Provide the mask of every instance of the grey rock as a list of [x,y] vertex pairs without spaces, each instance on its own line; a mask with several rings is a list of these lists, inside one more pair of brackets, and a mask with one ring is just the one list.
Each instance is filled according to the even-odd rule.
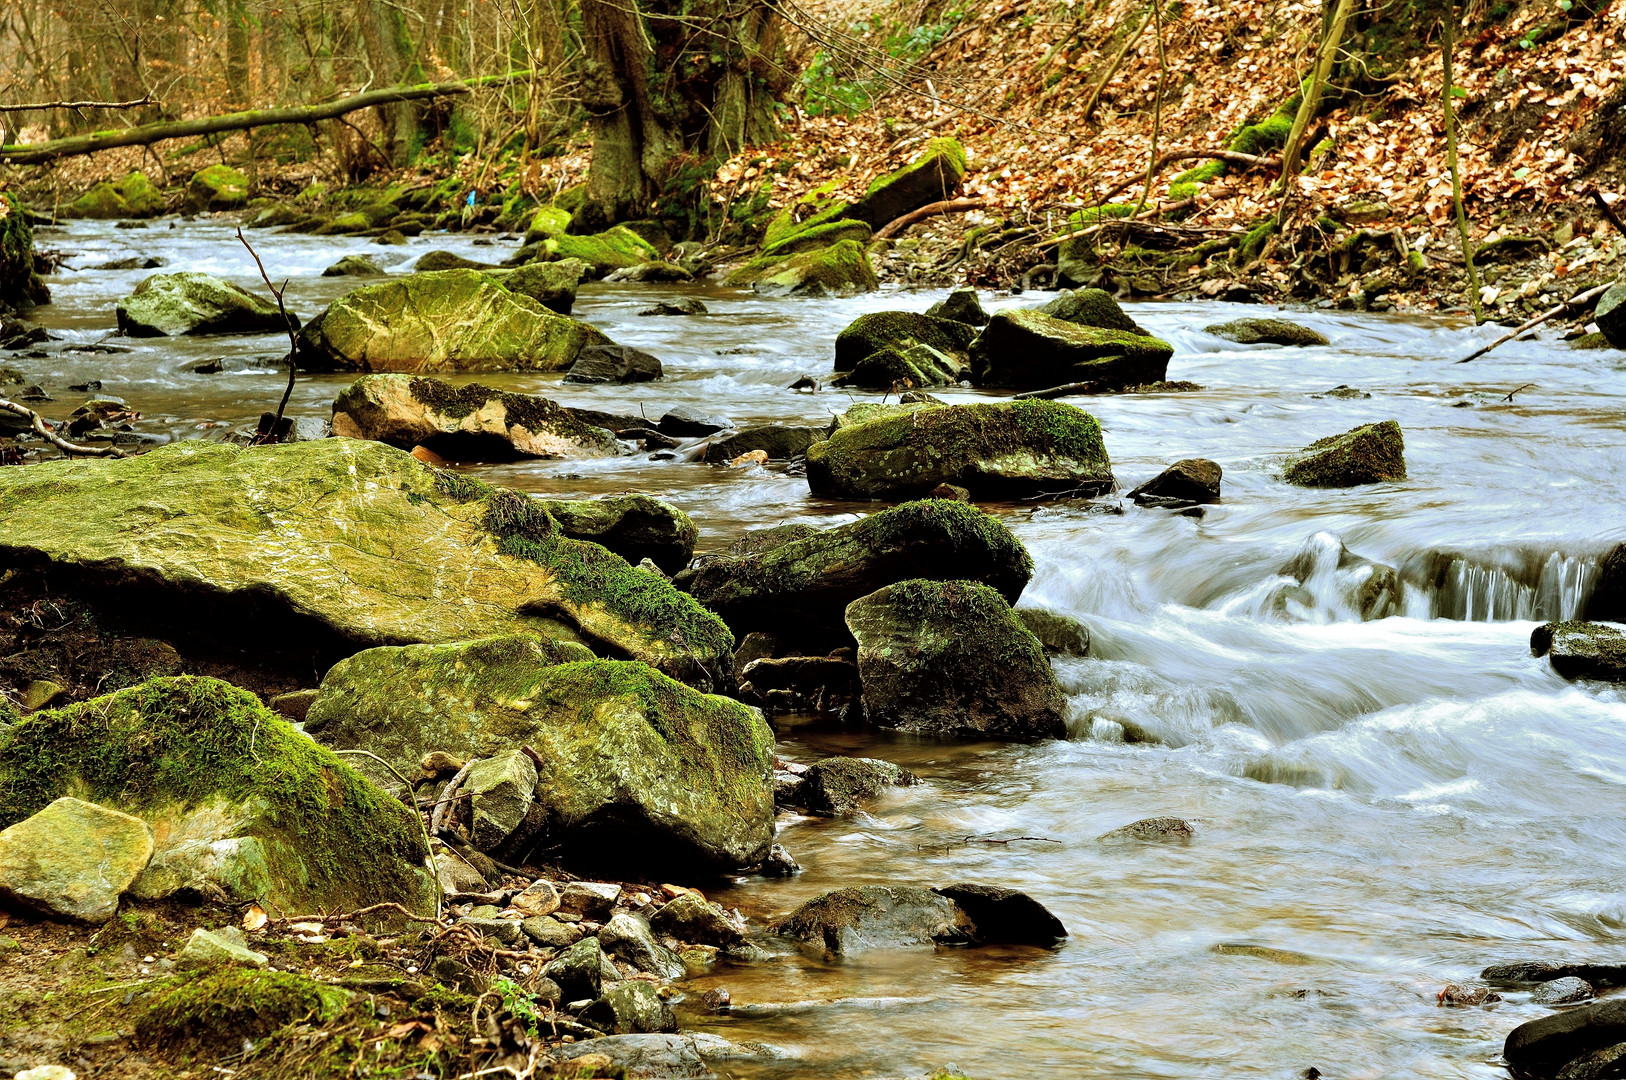
[[803,806],[813,814],[835,817],[854,814],[866,803],[880,796],[890,787],[910,786],[919,783],[919,777],[895,764],[877,759],[837,757],[822,760],[809,767],[799,794]]
[[655,985],[639,980],[627,980],[610,989],[581,1014],[582,1022],[611,1034],[677,1032],[677,1021],[670,1007],[660,996]]
[[706,459],[710,461],[728,461],[742,454],[758,450],[766,452],[770,460],[783,460],[803,455],[808,447],[826,437],[826,430],[822,427],[782,424],[771,424],[744,428],[736,432],[715,439],[707,449]]
[[625,345],[592,345],[583,349],[564,377],[566,382],[594,384],[613,383],[623,384],[656,380],[663,376],[662,362],[650,353]]
[[520,942],[522,935],[522,923],[517,920],[494,917],[471,917],[461,919],[458,925],[469,926],[485,937],[498,941],[505,945],[513,945]]
[[583,937],[579,930],[548,916],[536,916],[524,920],[520,925],[524,935],[543,947],[557,949],[567,949]]
[[269,961],[265,954],[250,950],[220,934],[198,927],[175,959],[181,967],[210,967],[236,965],[254,967],[264,967]]
[[1244,318],[1205,327],[1205,332],[1241,344],[1272,344],[1291,347],[1322,346],[1330,344],[1329,338],[1319,332],[1287,320],[1275,318]]
[[1572,976],[1585,980],[1595,987],[1616,987],[1626,985],[1626,964],[1612,964],[1585,962],[1541,961],[1509,961],[1487,966],[1480,975],[1487,981],[1502,986],[1513,986],[1535,984]]
[[1191,824],[1182,819],[1173,817],[1154,817],[1140,820],[1103,834],[1099,839],[1107,842],[1128,840],[1185,842],[1191,839],[1195,831]]
[[702,415],[684,407],[668,410],[657,423],[657,429],[664,434],[676,437],[691,437],[708,435],[735,427],[733,422],[725,417]]
[[836,890],[804,903],[773,928],[778,934],[824,950],[829,954],[842,955],[880,948],[900,948],[971,942],[974,928],[968,916],[953,901],[928,889],[909,886],[864,885]]
[[1175,500],[1190,504],[1202,504],[1218,502],[1220,497],[1222,470],[1218,464],[1208,459],[1185,459],[1174,463],[1162,472],[1130,492],[1130,498],[1140,503],[1149,499]]
[[765,877],[788,877],[800,872],[801,868],[799,864],[782,845],[776,843],[771,847],[770,852],[759,868],[759,872]]
[[1539,984],[1532,992],[1531,999],[1532,1003],[1552,1006],[1574,1004],[1591,999],[1595,996],[1593,988],[1582,979],[1574,977],[1564,977]]
[[120,333],[133,337],[279,332],[287,325],[274,303],[239,286],[208,274],[196,272],[154,274],[141,282],[131,296],[120,301],[115,308]]
[[1145,333],[1123,310],[1112,295],[1098,288],[1082,288],[1060,294],[1035,310],[1043,314],[1077,325],[1141,334]]
[[555,1062],[565,1062],[591,1054],[609,1055],[614,1066],[623,1070],[626,1080],[713,1080],[717,1075],[712,1064],[733,1061],[770,1061],[786,1057],[785,1052],[760,1044],[737,1044],[708,1033],[636,1034],[614,1035],[557,1047],[549,1052]]
[[1087,656],[1090,640],[1089,628],[1077,619],[1048,609],[1017,607],[1015,613],[1040,642],[1048,654]]
[[563,911],[601,922],[609,918],[615,903],[622,891],[620,886],[612,883],[588,882],[571,882],[561,891],[559,909]]
[[661,907],[651,919],[652,930],[685,943],[695,943],[725,948],[739,944],[745,940],[746,929],[743,921],[724,910],[720,904],[708,901],[698,893],[683,893]]
[[691,316],[708,314],[708,309],[699,299],[692,297],[683,297],[676,301],[661,301],[636,313],[640,316]]
[[607,960],[596,937],[587,937],[578,941],[544,967],[543,975],[558,985],[565,1000],[596,999],[604,982],[603,973]]
[[537,783],[537,769],[533,760],[521,750],[513,749],[477,761],[470,767],[460,792],[470,795],[473,822],[471,839],[475,847],[482,852],[493,852],[520,826],[531,806]]
[[655,941],[649,924],[641,916],[625,912],[614,914],[598,933],[598,941],[606,953],[626,961],[639,970],[668,980],[680,977],[684,970],[681,960]]

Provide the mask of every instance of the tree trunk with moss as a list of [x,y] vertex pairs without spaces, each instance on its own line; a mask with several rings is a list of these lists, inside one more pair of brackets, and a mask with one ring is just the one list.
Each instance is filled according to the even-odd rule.
[[593,152],[585,200],[572,227],[593,232],[616,222],[657,216],[682,221],[681,232],[693,231],[707,191],[706,181],[721,163],[743,147],[776,139],[775,94],[783,88],[782,68],[774,61],[779,47],[777,20],[769,5],[756,0],[730,7],[716,0],[680,4],[677,0],[583,0],[581,7],[585,53],[580,94],[592,120]]
[[[357,15],[368,63],[372,70],[374,86],[421,82],[424,73],[402,9],[388,0],[363,0],[357,7]],[[421,142],[420,126],[421,110],[413,101],[400,101],[378,106],[383,128],[384,152],[394,166],[400,167],[408,164]]]

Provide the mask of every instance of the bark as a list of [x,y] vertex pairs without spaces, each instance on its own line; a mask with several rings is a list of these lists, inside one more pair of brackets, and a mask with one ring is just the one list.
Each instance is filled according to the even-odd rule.
[[467,93],[471,90],[530,78],[533,72],[525,71],[448,83],[389,87],[357,94],[320,105],[245,111],[184,121],[162,122],[114,132],[95,132],[36,144],[0,146],[0,164],[24,165],[36,164],[117,147],[150,145],[166,139],[186,138],[281,124],[307,124],[390,103],[418,101]]
[[226,72],[229,104],[245,105],[252,100],[250,85],[248,15],[244,0],[230,0],[226,7],[225,26],[227,51]]
[[1466,272],[1469,305],[1477,321],[1483,321],[1478,274],[1474,262],[1474,247],[1465,213],[1459,164],[1453,95],[1453,63],[1456,13],[1454,4],[1449,4],[1442,23],[1442,100],[1443,120],[1447,144],[1447,161],[1452,183],[1454,214],[1459,232]]
[[[357,5],[358,22],[370,67],[375,81],[391,84],[414,81],[422,75],[415,48],[401,9],[389,0],[362,0]],[[420,111],[409,99],[394,99],[378,106],[383,125],[386,156],[396,168],[408,164],[420,144]]]
[[1291,180],[1296,171],[1305,133],[1317,110],[1323,89],[1332,70],[1353,4],[1351,0],[1339,0],[1324,37],[1311,78],[1309,89],[1305,92],[1283,151],[1282,160],[1282,172],[1276,186],[1283,191],[1282,209],[1285,210]]

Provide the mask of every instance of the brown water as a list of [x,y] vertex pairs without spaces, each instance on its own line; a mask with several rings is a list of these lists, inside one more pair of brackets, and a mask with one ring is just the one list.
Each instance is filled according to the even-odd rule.
[[[786,1048],[789,1060],[734,1072],[768,1077],[913,1076],[951,1063],[977,1077],[1293,1077],[1312,1065],[1329,1077],[1491,1077],[1505,1032],[1543,1011],[1515,993],[1493,1009],[1438,1009],[1436,991],[1507,957],[1626,959],[1626,711],[1617,689],[1563,683],[1527,650],[1532,620],[1577,614],[1595,577],[1595,555],[1626,535],[1623,353],[1571,352],[1549,340],[1514,344],[1461,368],[1450,362],[1496,334],[1432,321],[1320,312],[1292,316],[1329,334],[1332,347],[1300,350],[1237,347],[1201,333],[1201,326],[1253,310],[1218,305],[1138,304],[1130,314],[1177,347],[1168,377],[1201,383],[1201,392],[1091,400],[1121,482],[1132,486],[1178,457],[1209,456],[1225,466],[1225,501],[1199,521],[1132,507],[1113,517],[1074,503],[994,507],[1031,549],[1038,571],[1023,600],[1077,614],[1095,635],[1091,659],[1058,661],[1075,737],[1034,746],[938,743],[803,721],[783,728],[781,754],[804,761],[837,751],[890,758],[928,778],[848,822],[783,818],[780,837],[806,869],[790,881],[738,880],[719,896],[764,923],[823,890],[850,884],[982,881],[1026,889],[1058,913],[1073,935],[1062,948],[870,954],[832,963],[785,950],[758,966],[722,968],[690,987],[727,986],[735,1016],[684,1015],[690,1025]],[[635,388],[566,386],[555,376],[483,376],[482,381],[596,408],[659,414],[679,403],[747,422],[814,422],[872,395],[784,390],[799,374],[828,375],[835,333],[862,311],[929,305],[939,294],[886,292],[850,300],[765,301],[734,290],[694,287],[714,313],[706,318],[638,318],[635,310],[678,289],[587,286],[576,314],[666,361],[667,379]],[[0,358],[45,382],[64,416],[79,399],[61,388],[93,377],[148,416],[141,428],[170,437],[219,436],[203,422],[249,423],[280,394],[282,374],[190,375],[177,368],[203,356],[281,355],[275,337],[128,342],[130,353],[90,358],[60,351],[110,332],[113,305],[145,272],[66,272],[42,321],[64,334],[43,359]],[[746,529],[800,519],[828,523],[868,508],[816,499],[780,468],[730,469],[629,456],[604,461],[523,463],[481,469],[493,481],[563,496],[646,490],[689,510],[713,551]],[[1322,436],[1391,417],[1404,427],[1411,480],[1345,491],[1305,491],[1276,480],[1282,455]],[[254,285],[252,266],[225,226],[199,223],[126,232],[87,222],[41,238],[83,264],[146,253]],[[296,310],[308,316],[355,282],[316,276],[349,250],[410,259],[435,246],[494,261],[509,250],[439,237],[388,250],[349,240],[257,234],[253,239]],[[1359,554],[1400,567],[1408,579],[1404,616],[1360,623],[1346,599],[1358,582],[1335,568],[1338,538]],[[1102,844],[1101,833],[1152,815],[1181,815],[1198,826],[1189,846]],[[292,412],[323,416],[344,377],[301,378]],[[1320,570],[1284,605],[1280,567],[1308,546]],[[1125,724],[1161,741],[1126,745]],[[1344,383],[1370,398],[1322,397]]]

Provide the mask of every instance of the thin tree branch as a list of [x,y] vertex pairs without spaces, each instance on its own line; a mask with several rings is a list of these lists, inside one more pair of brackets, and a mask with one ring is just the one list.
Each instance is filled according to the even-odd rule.
[[288,383],[269,429],[259,433],[256,442],[273,443],[280,441],[280,430],[284,413],[295,384],[298,345],[293,320],[289,317],[284,302],[284,295],[288,281],[280,289],[271,282],[260,258],[244,236],[240,225],[236,231],[237,237],[253,258],[264,282],[275,298],[290,342],[290,349],[286,357],[289,369]]
[[140,99],[121,102],[79,101],[60,101],[27,103],[11,105],[0,104],[0,113],[5,113],[60,109],[67,110],[98,109],[123,110],[159,103],[149,94]]
[[1578,294],[1561,304],[1530,320],[1487,345],[1456,362],[1465,363],[1476,359],[1503,344],[1516,338],[1571,308],[1579,306],[1600,296],[1615,283],[1609,282]]
[[36,433],[65,453],[96,457],[106,457],[125,458],[128,454],[114,446],[100,447],[92,447],[71,443],[56,434],[40,414],[21,404],[0,397],[0,410],[7,411],[30,420],[32,428]]
[[874,233],[874,239],[886,239],[925,219],[942,214],[966,212],[983,207],[986,203],[980,198],[966,198],[953,200],[944,200],[928,204],[895,219]]

